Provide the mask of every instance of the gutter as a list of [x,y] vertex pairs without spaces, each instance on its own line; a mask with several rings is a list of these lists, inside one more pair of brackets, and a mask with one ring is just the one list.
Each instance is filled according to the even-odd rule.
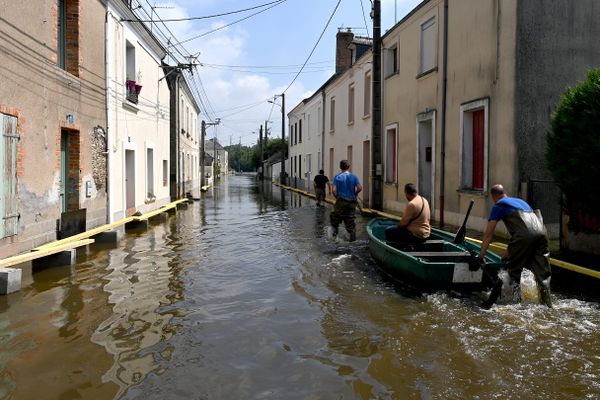
[[444,21],[443,44],[443,73],[442,96],[441,146],[441,160],[440,173],[441,177],[440,184],[440,216],[439,221],[442,228],[444,225],[445,195],[445,158],[446,136],[446,121],[447,99],[448,55],[448,6],[449,0],[444,0]]

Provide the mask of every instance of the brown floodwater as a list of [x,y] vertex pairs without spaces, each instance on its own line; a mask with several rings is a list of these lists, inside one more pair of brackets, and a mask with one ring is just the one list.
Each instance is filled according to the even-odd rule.
[[22,291],[0,298],[0,399],[479,399],[600,399],[600,309],[597,302],[553,290],[554,309],[528,304],[494,306],[489,312],[479,309],[480,295],[459,296],[454,293],[424,292],[383,275],[369,255],[365,230],[367,218],[358,217],[359,239],[351,244],[329,240],[326,229],[330,208],[318,209],[313,201],[268,185],[259,187],[251,176],[230,176],[204,195],[203,199],[164,222],[151,225],[147,232],[127,233],[114,249],[95,249],[80,257],[76,265],[35,271],[26,278]]

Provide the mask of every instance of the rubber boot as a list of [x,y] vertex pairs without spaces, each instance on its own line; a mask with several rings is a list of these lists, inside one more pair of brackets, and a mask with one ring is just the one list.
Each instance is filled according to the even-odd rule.
[[349,236],[349,241],[352,242],[356,240],[356,233],[357,232],[353,231],[349,233],[350,237]]
[[537,282],[540,293],[540,298],[543,304],[545,304],[547,307],[552,308],[551,294],[550,287],[550,277],[545,280],[540,282]]
[[481,308],[488,310],[489,309],[495,304],[500,296],[502,288],[502,282],[503,281],[499,280],[494,283],[494,284],[491,291],[489,296],[488,299],[481,304]]

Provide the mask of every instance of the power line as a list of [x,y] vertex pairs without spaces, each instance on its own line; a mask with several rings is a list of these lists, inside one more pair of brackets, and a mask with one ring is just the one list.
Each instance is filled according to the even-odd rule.
[[367,37],[370,37],[369,30],[366,18],[364,9],[363,0],[360,0],[361,5],[361,9],[365,26],[367,33]]
[[235,21],[199,35],[194,36],[185,40],[178,42],[170,46],[178,45],[189,42],[196,39],[206,36],[210,34],[228,27],[248,19],[252,17],[267,11],[272,8],[282,4],[288,0],[282,0],[264,9],[245,17]]
[[[256,9],[261,8],[274,4],[279,3],[287,0],[278,0],[256,6],[244,9],[212,15],[196,17],[179,18],[167,19],[160,19],[161,22],[177,22],[186,21],[207,19],[219,17],[229,15],[240,13]],[[140,20],[122,19],[122,21],[135,22],[154,22],[159,20],[152,20],[154,19],[146,20]]]
[[[266,65],[261,66],[253,65],[235,65],[217,64],[202,62],[200,66],[213,66],[218,67],[239,68],[262,69],[284,69],[301,67],[303,64],[279,65],[270,65],[272,66]],[[334,60],[328,60],[324,61],[320,61],[309,63],[306,65],[326,64],[330,64],[334,62]]]
[[239,69],[220,67],[216,67],[205,65],[205,67],[214,69],[234,72],[249,73],[259,74],[266,75],[287,75],[299,73],[312,73],[323,72],[331,70],[331,68],[311,69],[307,71],[291,71],[279,72],[257,71]]
[[312,56],[318,45],[323,36],[332,20],[342,0],[338,0],[338,1],[335,7],[318,39],[306,60],[300,70],[296,75],[289,85],[287,87],[282,93],[286,93],[289,89],[297,79],[304,68]]

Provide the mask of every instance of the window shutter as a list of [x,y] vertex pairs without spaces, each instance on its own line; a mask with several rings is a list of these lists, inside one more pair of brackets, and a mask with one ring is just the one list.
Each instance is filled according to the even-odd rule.
[[2,219],[0,222],[0,238],[16,235],[18,232],[18,222],[19,216],[17,210],[17,190],[16,171],[17,145],[19,138],[16,130],[17,124],[17,117],[0,114],[0,127],[2,134],[0,141],[0,164],[3,168],[2,175],[2,180],[0,183],[0,216]]

